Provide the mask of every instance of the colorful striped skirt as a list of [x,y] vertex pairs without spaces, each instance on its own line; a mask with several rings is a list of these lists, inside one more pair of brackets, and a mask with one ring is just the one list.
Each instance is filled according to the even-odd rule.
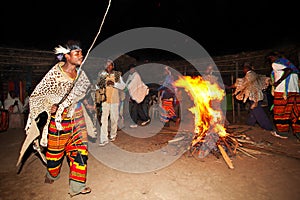
[[162,106],[163,110],[160,114],[160,121],[164,123],[167,122],[169,122],[170,119],[175,119],[176,117],[175,108],[174,110],[173,100],[165,99],[163,99],[162,102]]
[[274,106],[273,110],[274,118],[274,122],[276,127],[279,132],[288,132],[291,125],[294,134],[299,133],[300,133],[300,119],[299,121],[300,113],[300,95],[299,93],[291,92],[288,94],[286,101],[283,97],[283,93],[281,92],[275,92],[274,95]]

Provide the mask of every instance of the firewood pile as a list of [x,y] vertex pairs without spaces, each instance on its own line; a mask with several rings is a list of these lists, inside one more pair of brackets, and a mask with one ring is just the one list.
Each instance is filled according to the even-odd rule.
[[185,150],[189,157],[193,157],[199,160],[203,159],[207,156],[211,154],[218,158],[222,158],[230,169],[234,169],[233,159],[238,155],[244,155],[254,159],[258,159],[257,155],[268,155],[275,154],[300,159],[300,156],[291,155],[286,152],[281,151],[274,145],[268,141],[262,141],[256,142],[252,140],[248,135],[247,137],[247,132],[252,130],[252,128],[246,127],[234,126],[227,128],[227,136],[220,136],[216,133],[212,132],[208,132],[200,136],[196,134],[189,131],[182,131],[178,134],[172,139],[167,142],[172,145],[176,148],[181,151]]

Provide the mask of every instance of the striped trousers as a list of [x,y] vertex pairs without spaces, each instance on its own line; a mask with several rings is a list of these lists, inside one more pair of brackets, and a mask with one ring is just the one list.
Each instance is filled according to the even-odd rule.
[[[80,183],[85,184],[86,180],[87,168],[88,151],[87,146],[87,132],[84,118],[81,106],[76,108],[73,118],[63,118],[62,123],[63,131],[58,131],[55,124],[55,116],[51,116],[51,119],[49,127],[48,140],[48,148],[46,154],[48,175],[50,175],[50,178],[54,180],[58,178],[61,170],[63,160],[66,155],[70,170],[69,177],[70,182]],[[63,113],[66,114],[66,109]]]
[[286,101],[283,97],[283,93],[281,92],[275,92],[274,95],[274,106],[273,110],[274,118],[274,123],[276,127],[279,132],[288,132],[291,125],[292,130],[294,134],[299,133],[300,133],[300,94],[295,92],[289,92]]

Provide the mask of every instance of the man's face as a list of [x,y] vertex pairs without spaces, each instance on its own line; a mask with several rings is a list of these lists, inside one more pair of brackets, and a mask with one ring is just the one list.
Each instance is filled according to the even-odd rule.
[[79,64],[80,66],[83,60],[82,50],[78,49],[74,49],[76,50],[72,50],[69,54],[70,55],[66,57],[67,61],[74,65],[78,66]]
[[106,68],[108,72],[111,72],[113,69],[114,68],[112,63],[111,62],[107,62],[107,67]]

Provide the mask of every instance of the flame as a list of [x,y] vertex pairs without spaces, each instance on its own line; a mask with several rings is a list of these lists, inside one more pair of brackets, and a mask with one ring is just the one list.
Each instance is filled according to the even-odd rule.
[[188,109],[194,114],[194,124],[195,122],[194,132],[198,135],[193,143],[197,143],[197,141],[201,141],[205,135],[209,131],[213,131],[219,134],[220,137],[225,137],[227,134],[225,127],[221,124],[225,121],[220,107],[217,109],[213,108],[212,104],[215,105],[220,105],[221,99],[222,101],[225,95],[225,91],[216,84],[212,84],[208,81],[204,80],[201,76],[194,77],[188,76],[183,76],[178,78],[173,85],[184,88],[185,90],[190,96],[194,102],[194,106]]

